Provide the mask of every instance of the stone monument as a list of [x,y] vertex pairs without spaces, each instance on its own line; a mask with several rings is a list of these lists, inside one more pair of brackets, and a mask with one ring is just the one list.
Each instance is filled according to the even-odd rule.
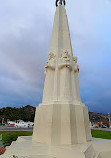
[[6,153],[2,156],[5,158],[11,157],[22,158],[111,158],[111,150],[108,145],[111,145],[111,141],[107,142],[102,140],[94,139],[92,141],[89,119],[87,107],[81,102],[79,85],[78,76],[79,71],[79,67],[77,63],[77,57],[74,57],[73,54],[71,43],[67,17],[65,7],[65,0],[56,0],[56,11],[55,15],[53,28],[51,42],[48,56],[48,60],[45,67],[45,80],[43,96],[42,104],[39,105],[36,109],[34,128],[32,137],[19,137],[16,142],[13,142],[9,148],[8,146]]
[[48,60],[45,67],[45,80],[43,98],[42,104],[37,107],[35,118],[35,124],[33,134],[33,141],[37,143],[45,143],[51,145],[72,145],[78,143],[84,143],[91,140],[90,126],[89,121],[88,111],[86,107],[81,103],[79,85],[78,76],[79,68],[77,62],[77,57],[73,57],[73,55],[71,43],[69,30],[67,18],[65,9],[63,4],[62,6],[62,0],[59,2],[59,6],[57,6],[55,15],[53,28]]

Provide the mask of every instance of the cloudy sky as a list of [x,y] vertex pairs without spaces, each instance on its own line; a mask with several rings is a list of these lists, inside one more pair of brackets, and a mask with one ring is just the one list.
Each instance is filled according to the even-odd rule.
[[[44,82],[44,67],[47,59],[52,29],[53,21],[55,10],[54,0],[47,0],[43,1],[35,0],[0,0],[0,107],[13,106],[31,105],[36,106],[42,101],[42,97]],[[80,69],[79,79],[80,83],[80,88],[82,101],[87,105],[90,111],[99,112],[105,112],[103,113],[111,112],[111,0],[67,0],[67,4],[66,7],[68,18],[71,35],[71,38],[74,56],[78,56],[78,61]]]

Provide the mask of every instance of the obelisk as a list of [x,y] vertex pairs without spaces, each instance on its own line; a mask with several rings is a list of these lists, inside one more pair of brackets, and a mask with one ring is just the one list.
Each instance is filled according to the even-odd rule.
[[84,143],[91,140],[91,136],[89,119],[87,107],[81,103],[78,77],[79,69],[77,62],[77,57],[74,57],[73,54],[71,43],[68,21],[64,4],[66,2],[62,0],[56,2],[56,11],[54,21],[52,34],[49,52],[48,56],[48,60],[45,67],[45,80],[42,105],[41,103],[36,110],[35,120],[35,124],[33,134],[33,142],[50,144],[63,145],[63,144],[68,145],[82,143]]

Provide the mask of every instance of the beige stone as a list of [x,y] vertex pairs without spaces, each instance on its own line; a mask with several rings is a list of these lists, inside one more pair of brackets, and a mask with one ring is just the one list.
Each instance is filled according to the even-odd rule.
[[71,145],[58,145],[60,146],[54,145],[50,145],[38,143],[32,143],[32,137],[27,136],[23,137],[19,137],[17,142],[8,147],[7,151],[3,156],[2,154],[1,158],[15,158],[12,156],[16,156],[16,158],[111,158],[111,141],[99,139],[94,139],[91,141],[86,143]]
[[33,141],[39,143],[46,144],[67,145],[71,145],[79,143],[84,143],[91,140],[90,127],[88,117],[88,113],[87,108],[83,105],[64,104],[53,104],[49,105],[41,105],[38,107],[37,108],[35,120],[36,123],[34,128],[33,135]]
[[73,57],[73,55],[71,43],[69,30],[67,17],[66,12],[64,6],[59,5],[56,10],[53,29],[52,34],[50,49],[45,69],[45,80],[43,98],[43,103],[38,106],[36,112],[34,131],[33,134],[33,142],[50,144],[63,145],[71,145],[80,143],[84,143],[91,140],[91,136],[89,120],[88,111],[86,107],[81,102],[80,95],[79,82],[78,77],[79,67],[77,63],[77,57]]

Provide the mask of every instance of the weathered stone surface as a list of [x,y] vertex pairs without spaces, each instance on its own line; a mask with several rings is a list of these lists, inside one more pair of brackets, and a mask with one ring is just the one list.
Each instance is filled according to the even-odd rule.
[[[3,156],[2,154],[1,158],[111,158],[111,140],[94,139],[92,141],[85,143],[73,145],[58,145],[60,146],[54,145],[50,145],[38,143],[32,143],[32,137],[28,137],[27,136],[23,137],[19,137],[19,139],[23,141],[17,141],[16,144],[12,144],[7,150],[7,151]],[[17,157],[12,157],[15,156]]]
[[58,145],[71,145],[79,143],[86,143],[86,142],[91,140],[90,127],[88,117],[88,113],[87,108],[83,105],[64,104],[59,104],[43,105],[43,104],[38,107],[37,108],[35,120],[36,123],[34,128],[33,141],[34,142],[49,144]]
[[69,145],[81,143],[84,143],[91,140],[91,136],[89,120],[88,112],[86,107],[81,103],[80,94],[78,75],[79,71],[79,67],[77,63],[77,57],[73,57],[73,55],[71,43],[69,30],[67,17],[66,12],[64,6],[60,5],[56,10],[53,29],[52,34],[50,49],[45,69],[45,80],[43,98],[43,103],[39,105],[36,110],[35,124],[34,128],[33,137],[33,141],[40,143],[63,145],[61,144]]

